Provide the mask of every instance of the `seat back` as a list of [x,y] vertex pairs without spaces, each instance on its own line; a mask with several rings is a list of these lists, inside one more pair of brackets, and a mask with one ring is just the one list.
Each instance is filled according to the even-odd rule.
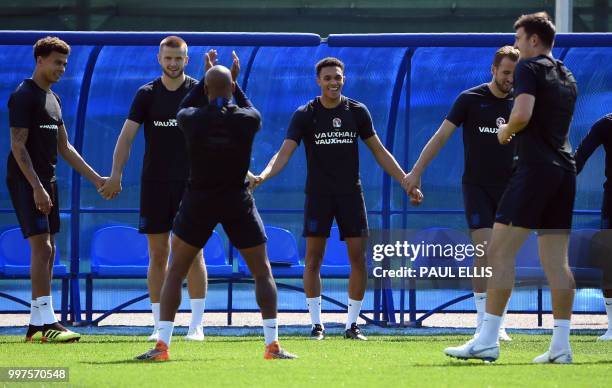
[[570,267],[583,268],[594,266],[590,261],[590,250],[593,237],[599,230],[593,229],[579,229],[571,231],[569,243],[569,251],[568,249],[569,263]]
[[204,248],[204,257],[206,265],[226,265],[226,254],[223,242],[221,236],[214,230],[206,244]]
[[336,266],[342,266],[349,265],[348,253],[347,250],[346,243],[340,240],[339,230],[337,226],[332,227],[330,232],[330,236],[327,240],[323,261],[323,265]]
[[[459,230],[448,228],[433,227],[415,233],[411,238],[411,243],[422,245],[421,251],[416,257],[411,268],[430,267],[471,267],[473,262],[473,254],[466,254],[472,252],[466,251],[466,245],[473,245],[469,236],[465,233]],[[454,252],[455,256],[450,256],[445,252]],[[450,250],[449,245],[453,247],[453,251]]]
[[537,234],[533,231],[529,233],[527,238],[517,253],[516,258],[516,267],[525,267],[529,268],[540,267],[540,263],[539,256]]
[[272,226],[265,226],[265,231],[268,238],[267,245],[268,256],[271,263],[277,263],[287,265],[299,265],[299,254],[296,240],[291,232],[286,229]]
[[[28,241],[23,236],[19,228],[15,228],[4,231],[0,236],[0,266],[8,265],[15,266],[30,266],[31,249]],[[54,264],[59,266],[59,253],[57,249],[56,250],[55,260]]]
[[106,265],[109,266],[148,266],[148,245],[146,237],[138,232],[136,228],[125,226],[112,226],[99,229],[94,235],[91,245],[91,259],[92,266]]
[[[265,225],[265,232],[268,238],[267,243],[267,248],[268,258],[271,264],[284,266],[299,265],[299,254],[296,240],[291,232],[286,229]],[[238,250],[234,247],[234,257],[238,258],[240,267],[247,267],[246,263]]]

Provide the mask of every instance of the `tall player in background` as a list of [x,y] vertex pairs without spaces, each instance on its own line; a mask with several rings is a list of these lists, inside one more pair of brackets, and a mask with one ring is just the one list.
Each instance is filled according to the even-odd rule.
[[[141,179],[139,232],[147,235],[149,254],[149,264],[147,280],[155,327],[148,341],[156,341],[158,328],[160,309],[160,294],[166,272],[170,250],[170,231],[184,191],[189,171],[183,134],[178,127],[176,116],[180,103],[197,82],[183,72],[189,60],[187,43],[181,38],[176,36],[169,36],[162,40],[159,47],[158,59],[162,72],[160,77],[140,87],[132,103],[128,117],[123,126],[114,151],[112,171],[109,179],[100,191],[105,198],[111,199],[118,195],[122,188],[121,184],[123,169],[129,157],[131,145],[141,125],[144,124],[145,148]],[[192,313],[191,321],[186,339],[200,341],[204,339],[202,323],[207,285],[207,275],[200,250],[187,275],[188,289]]]
[[[154,348],[135,358],[139,360],[166,361],[170,358],[169,351],[176,312],[181,302],[181,285],[200,247],[206,243],[218,223],[222,225],[232,245],[238,249],[249,267],[255,283],[255,296],[261,311],[265,343],[264,359],[292,359],[297,357],[281,348],[278,339],[277,308],[277,291],[266,251],[266,237],[263,224],[255,204],[246,176],[251,159],[253,140],[261,125],[261,116],[232,78],[230,71],[223,66],[213,66],[206,74],[204,79],[191,91],[183,102],[177,116],[180,128],[184,131],[187,150],[191,166],[188,184],[177,215],[174,221],[172,241],[172,263],[164,282],[162,292],[159,338]],[[208,98],[203,105],[197,102],[205,92]],[[236,96],[236,105],[232,101],[232,95]],[[234,54],[234,64],[238,60]]]
[[60,80],[66,69],[70,45],[56,37],[47,37],[36,41],[33,52],[36,65],[32,78],[25,79],[11,95],[8,103],[11,147],[7,162],[7,186],[24,238],[28,239],[31,250],[31,273],[32,293],[30,322],[25,341],[40,340],[44,342],[72,342],[80,340],[80,334],[68,330],[58,323],[54,312],[51,294],[52,271],[56,254],[55,237],[60,228],[59,208],[60,204],[55,173],[58,153],[76,170],[98,188],[104,184],[105,179],[99,176],[83,159],[70,143],[64,124],[59,96],[51,90],[51,86]]
[[[390,175],[401,183],[405,173],[388,150],[383,146],[374,129],[371,116],[365,104],[341,95],[345,80],[344,65],[339,59],[330,57],[321,60],[315,65],[316,81],[321,90],[321,95],[297,109],[292,118],[284,141],[279,151],[272,157],[267,166],[256,179],[257,185],[278,174],[285,166],[301,141],[304,141],[307,163],[307,177],[305,187],[304,226],[303,235],[306,239],[306,251],[304,275],[304,287],[312,323],[310,338],[317,340],[324,339],[324,326],[321,319],[321,286],[320,271],[327,241],[334,218],[338,224],[341,239],[346,242],[351,269],[348,288],[348,311],[344,334],[346,339],[367,340],[356,323],[360,312],[367,282],[366,263],[366,246],[369,233],[366,208],[362,190],[359,171],[358,138],[362,139],[374,156],[379,165]],[[419,203],[423,198],[416,187],[411,197],[412,203]]]
[[[411,171],[404,180],[408,192],[415,188],[421,188],[421,178],[426,168],[446,143],[457,127],[463,126],[464,168],[462,184],[465,214],[474,245],[483,245],[490,241],[497,207],[512,172],[513,156],[513,148],[499,144],[496,136],[499,126],[508,121],[513,102],[512,89],[514,68],[519,57],[518,49],[508,46],[504,46],[496,51],[491,69],[492,77],[491,81],[464,91],[458,96],[446,118],[434,135],[425,146]],[[472,281],[477,315],[476,335],[479,333],[486,304],[486,278],[474,277]],[[487,266],[486,256],[480,257],[474,256],[474,268],[483,268]],[[502,325],[499,332],[499,340],[511,341]]]
[[[575,155],[577,172],[580,173],[588,159],[599,146],[603,145],[606,154],[605,161],[605,172],[606,180],[604,183],[604,193],[602,202],[601,217],[601,229],[606,231],[609,235],[612,226],[612,113],[609,113],[597,121],[592,127],[589,132],[577,148]],[[601,258],[601,263],[603,270],[603,284],[602,288],[608,321],[608,328],[606,332],[597,339],[604,341],[612,341],[612,258],[610,246],[612,243],[612,237],[605,242],[607,242],[606,250],[607,256]]]
[[532,230],[538,230],[538,253],[550,287],[554,322],[552,339],[548,351],[534,359],[533,363],[571,363],[573,359],[569,340],[571,315],[575,291],[575,282],[568,263],[568,251],[569,235],[572,223],[576,178],[576,168],[569,141],[569,131],[577,96],[576,79],[562,62],[551,57],[556,28],[545,12],[521,16],[515,23],[515,45],[520,51],[521,59],[515,68],[514,87],[515,102],[508,123],[501,126],[498,135],[499,144],[508,144],[516,133],[517,165],[499,204],[490,244],[487,253],[493,275],[487,283],[487,303],[481,331],[477,337],[461,346],[448,348],[443,351],[449,356],[464,359],[472,358],[493,361],[499,357],[498,334],[504,310],[514,285],[516,254]]

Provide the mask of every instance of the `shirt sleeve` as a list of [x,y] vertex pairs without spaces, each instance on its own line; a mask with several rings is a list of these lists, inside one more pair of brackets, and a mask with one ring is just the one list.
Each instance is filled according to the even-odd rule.
[[234,96],[236,101],[236,105],[242,108],[254,108],[251,102],[244,92],[243,91],[237,83],[236,85]]
[[294,113],[291,119],[289,127],[287,131],[286,139],[295,140],[299,145],[304,135],[304,128],[306,125],[306,120],[308,116],[308,111],[303,111],[299,109],[294,112]]
[[586,136],[582,140],[577,149],[574,156],[575,158],[577,173],[581,172],[586,162],[596,149],[603,143],[604,137],[604,133],[606,122],[605,118],[597,121],[592,127]]
[[462,93],[456,98],[449,112],[445,118],[452,123],[457,127],[459,127],[465,122],[468,104],[468,98],[469,98],[466,94]]
[[208,98],[204,92],[204,84],[205,86],[204,77],[194,85],[183,99],[179,105],[179,110],[185,108],[194,107],[199,108],[209,104]]
[[362,140],[365,140],[375,135],[376,133],[374,129],[373,123],[371,115],[369,111],[365,105],[361,104],[354,112],[356,114],[356,118],[357,130],[359,135]]
[[150,105],[150,97],[151,91],[144,88],[140,88],[133,99],[131,107],[129,112],[128,119],[137,123],[141,124],[145,121],[148,109]]
[[184,131],[189,128],[191,118],[195,116],[200,109],[193,107],[181,108],[177,113],[177,123],[180,130]]
[[25,93],[14,93],[9,99],[8,103],[9,123],[10,127],[23,128],[30,128],[33,119],[32,110],[32,105],[33,105],[31,96]]
[[537,83],[537,72],[535,67],[536,65],[528,61],[523,60],[518,63],[515,69],[514,78],[514,94],[515,98],[521,94],[528,94],[534,96],[536,95]]
[[[260,114],[258,110],[256,109],[251,105],[249,108],[249,113],[253,120],[255,124],[254,127],[254,131],[257,132],[261,129],[262,125],[262,119]],[[247,100],[248,102],[248,97]]]
[[60,108],[59,115],[60,113],[59,122],[59,126],[64,125],[62,109],[62,104],[59,95],[53,92],[53,94],[55,98],[58,103],[58,105]]

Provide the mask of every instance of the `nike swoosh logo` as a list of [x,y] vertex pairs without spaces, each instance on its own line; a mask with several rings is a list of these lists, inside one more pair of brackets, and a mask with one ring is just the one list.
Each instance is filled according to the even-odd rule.
[[612,305],[612,303],[607,303],[606,301],[605,305],[610,306]]
[[475,352],[473,348],[469,350],[469,354],[472,355],[478,355],[483,352],[489,350],[495,349],[497,347],[491,347],[487,348],[481,349]]
[[549,356],[549,360],[551,363],[556,361],[558,359],[566,355],[567,354],[561,354],[555,357],[550,357],[550,354]]
[[40,304],[40,306],[45,306],[49,305],[46,303],[42,303],[44,304]]
[[276,326],[271,326],[273,327],[267,326],[264,325],[264,327],[271,329],[276,329]]

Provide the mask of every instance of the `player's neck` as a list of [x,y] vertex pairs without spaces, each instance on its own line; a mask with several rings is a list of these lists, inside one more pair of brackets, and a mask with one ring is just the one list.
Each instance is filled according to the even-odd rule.
[[53,83],[50,82],[37,71],[35,70],[31,78],[35,83],[37,86],[46,91],[50,91],[50,88]]
[[538,47],[539,48],[534,48],[530,55],[526,58],[525,59],[535,58],[536,57],[541,56],[545,56],[552,57],[552,50],[548,48]]
[[328,109],[332,109],[335,108],[340,105],[342,100],[342,96],[341,95],[336,99],[331,99],[322,94],[319,98],[319,100],[322,106]]
[[161,78],[162,83],[165,87],[167,89],[170,91],[174,91],[178,89],[185,81],[186,77],[184,73],[179,77],[175,78],[171,78],[169,77],[164,73]]
[[489,89],[494,96],[498,98],[506,98],[509,93],[502,92],[497,86],[495,82],[492,79],[487,85]]

